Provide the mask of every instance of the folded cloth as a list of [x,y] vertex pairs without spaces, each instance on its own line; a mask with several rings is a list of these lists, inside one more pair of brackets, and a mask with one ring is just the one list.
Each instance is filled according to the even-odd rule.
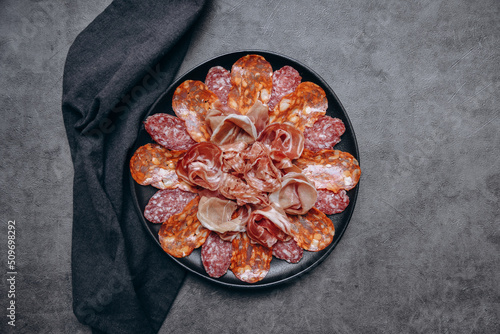
[[149,107],[171,83],[186,53],[192,28],[202,11],[205,1],[185,0],[148,0],[136,1],[114,0],[76,39],[69,51],[65,66],[63,82],[62,110],[74,167],[72,259],[73,307],[78,320],[92,327],[94,333],[155,333],[159,330],[185,276],[185,272],[176,264],[152,241],[135,210],[130,193],[128,161],[139,127]]

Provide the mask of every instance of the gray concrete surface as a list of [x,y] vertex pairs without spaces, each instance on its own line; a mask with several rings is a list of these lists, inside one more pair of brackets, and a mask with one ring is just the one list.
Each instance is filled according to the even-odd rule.
[[[267,292],[238,292],[215,286],[189,275],[160,333],[443,333],[500,333],[500,233],[499,228],[500,166],[499,157],[500,29],[500,2],[496,0],[380,1],[225,1],[213,0],[207,8],[181,71],[189,69],[202,61],[225,52],[251,48],[273,50],[299,60],[321,74],[339,96],[352,121],[359,144],[363,174],[357,206],[347,232],[336,249],[317,269],[292,283]],[[111,1],[23,1],[5,0],[0,2],[0,142],[1,227],[0,254],[0,333],[90,333],[88,328],[78,323],[72,312],[70,258],[72,202],[72,166],[60,109],[62,74],[66,53],[74,38]],[[7,326],[7,221],[16,221],[16,330]]]

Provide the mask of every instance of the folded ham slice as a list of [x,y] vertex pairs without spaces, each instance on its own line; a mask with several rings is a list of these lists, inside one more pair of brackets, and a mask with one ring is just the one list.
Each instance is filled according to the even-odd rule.
[[229,144],[239,142],[251,143],[255,141],[258,135],[255,125],[249,117],[244,115],[231,114],[225,117],[218,125],[213,132],[210,141],[215,144],[220,145]]
[[277,168],[287,168],[292,166],[291,160],[296,159],[300,157],[304,148],[304,137],[301,131],[298,130],[293,126],[289,124],[285,124],[273,123],[266,127],[257,139],[270,150],[270,157],[275,161]]
[[216,197],[201,197],[198,209],[197,218],[205,228],[216,232],[223,233],[232,231],[241,232],[245,232],[245,225],[246,221],[240,216],[233,219],[232,218],[233,213],[238,209],[238,205],[234,201],[221,199]]
[[279,240],[286,241],[290,239],[289,234],[291,230],[291,223],[286,214],[279,208],[278,208],[271,205],[263,209],[252,211],[247,223],[247,234],[253,241],[270,248]]
[[236,200],[238,205],[250,204],[265,205],[269,205],[269,200],[268,195],[248,185],[245,181],[238,177],[234,175],[228,173],[224,173],[222,181],[220,184],[219,191],[222,195],[229,199]]
[[286,213],[290,214],[301,215],[306,213],[315,205],[317,198],[317,192],[313,183],[307,179],[305,175],[301,173],[292,172],[285,175],[282,179],[282,187],[277,191],[269,195],[270,201],[280,206]]
[[208,142],[201,142],[191,147],[182,158],[178,162],[176,169],[176,173],[179,178],[189,184],[193,185],[197,185],[210,190],[214,191],[218,189],[222,176],[222,151],[218,146]]
[[273,192],[277,190],[281,187],[281,173],[270,158],[269,151],[261,142],[255,142],[250,149],[245,152],[244,156],[247,161],[247,170],[243,176],[248,185],[262,192]]

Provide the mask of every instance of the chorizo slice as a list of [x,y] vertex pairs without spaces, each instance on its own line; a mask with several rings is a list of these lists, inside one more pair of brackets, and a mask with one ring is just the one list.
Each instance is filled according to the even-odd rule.
[[162,225],[159,232],[159,240],[163,250],[169,254],[177,258],[181,258],[190,255],[193,250],[201,246],[206,240],[211,231],[202,226],[197,217],[198,206],[200,199],[198,195],[186,206],[182,212],[172,216],[165,222]]
[[231,88],[229,92],[227,105],[245,115],[255,103],[258,99],[265,105],[269,100],[271,95],[273,70],[271,64],[263,57],[259,55],[254,55],[250,54],[238,59],[233,65],[231,71]]
[[138,148],[130,160],[130,169],[133,179],[138,183],[142,185],[151,185],[160,189],[173,189],[181,187],[183,183],[179,180],[175,171],[178,161],[185,153],[185,151],[171,151],[157,144],[149,143]]
[[314,183],[316,189],[327,189],[336,192],[343,190],[349,190],[355,187],[359,181],[361,173],[360,167],[358,162],[350,153],[337,150],[321,150],[317,153],[304,149],[302,156],[295,161],[295,165],[302,169],[304,175]]
[[206,121],[206,116],[209,109],[213,108],[215,102],[219,100],[216,94],[210,91],[206,85],[203,82],[195,80],[186,80],[175,89],[172,101],[172,107],[176,115],[180,118],[185,121],[187,131],[193,140],[197,142],[209,141],[211,134],[211,130]]
[[230,268],[236,277],[242,281],[249,283],[254,283],[264,279],[270,269],[270,265],[272,258],[272,249],[263,246],[259,244],[252,244],[246,233],[240,233],[239,236],[233,239],[232,244],[233,249]]
[[333,237],[335,233],[335,228],[331,220],[325,215],[325,214],[313,207],[306,215],[290,215],[288,216],[291,222],[291,231],[290,233],[299,246],[304,249],[310,251],[319,251],[325,249],[333,241]]
[[324,90],[319,86],[311,82],[302,82],[297,87],[295,91],[283,97],[275,108],[269,114],[270,118],[269,123],[289,123],[293,125],[301,131],[304,131],[306,127],[311,127],[321,116],[325,115],[328,107],[328,102]]

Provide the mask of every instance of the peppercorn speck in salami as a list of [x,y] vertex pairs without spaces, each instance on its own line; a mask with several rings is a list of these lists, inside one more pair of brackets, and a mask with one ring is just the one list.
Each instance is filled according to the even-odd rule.
[[274,108],[284,96],[291,93],[295,91],[302,79],[298,71],[292,67],[287,65],[278,70],[273,73],[273,79],[272,90],[270,99],[268,103],[269,110],[273,110]]
[[173,215],[182,211],[188,203],[198,195],[194,193],[184,191],[177,189],[163,189],[165,190],[160,190],[153,195],[146,206],[144,212],[144,217],[151,222],[158,224],[165,222]]
[[325,115],[321,117],[314,123],[312,127],[305,128],[304,133],[304,140],[305,138],[304,148],[316,152],[322,149],[330,149],[341,141],[341,137],[344,133],[346,128],[343,122],[338,118],[334,118]]
[[207,273],[210,277],[217,278],[223,276],[227,271],[231,263],[232,251],[232,242],[228,241],[222,240],[216,232],[211,232],[201,249],[201,255],[202,263]]
[[323,189],[321,190],[317,190],[317,200],[314,206],[319,210],[327,215],[337,214],[343,212],[347,207],[349,203],[349,198],[345,190],[341,190],[340,192],[336,193],[332,191]]
[[160,243],[164,251],[175,257],[180,258],[190,255],[193,250],[201,246],[206,240],[211,231],[203,227],[197,217],[197,213],[200,197],[196,196],[183,210],[183,211],[170,217],[167,221],[163,223],[158,234]]
[[156,142],[171,150],[187,150],[196,143],[190,136],[187,131],[185,123],[183,120],[175,116],[163,113],[158,113],[148,117],[144,123],[145,129]]
[[233,249],[230,268],[236,277],[241,280],[248,283],[254,283],[264,279],[270,269],[270,265],[272,258],[272,250],[259,244],[252,244],[246,233],[240,233],[232,242]]
[[310,251],[319,251],[324,249],[333,241],[333,237],[335,233],[335,228],[331,220],[323,213],[316,208],[312,208],[306,215],[288,215],[291,222],[291,233],[290,233],[299,246],[304,249]]
[[282,241],[280,240],[275,243],[272,249],[273,250],[273,254],[276,258],[284,260],[290,263],[298,263],[302,259],[303,255],[303,249],[298,245],[294,239],[291,239],[287,241]]
[[231,72],[220,66],[215,66],[210,68],[206,76],[205,83],[210,91],[216,94],[222,104],[226,105],[227,103],[229,91],[231,87]]

